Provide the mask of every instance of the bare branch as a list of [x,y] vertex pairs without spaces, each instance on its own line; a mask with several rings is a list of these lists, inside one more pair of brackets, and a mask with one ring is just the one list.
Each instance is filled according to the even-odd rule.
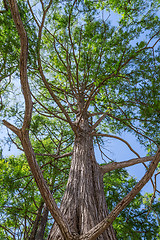
[[[54,48],[60,61],[61,61],[65,68],[67,69],[67,66],[63,60],[60,54],[59,53],[59,52],[56,47],[55,41],[54,39],[53,44]],[[67,52],[68,54],[68,51]]]
[[71,13],[70,11],[69,17],[69,21],[68,28],[69,36],[71,44],[71,48],[72,48],[73,55],[76,65],[76,75],[77,89],[79,94],[79,89],[80,91],[79,86],[78,71],[78,64],[77,59],[75,54],[75,50],[73,49],[75,49],[74,44],[72,40],[71,31],[71,14],[74,6],[77,1],[78,0],[75,0],[72,6]]
[[102,160],[106,163],[107,163],[103,157],[103,155],[108,159],[111,161],[113,160],[110,158],[102,151],[101,146],[97,137],[96,138],[99,150],[100,151]]
[[35,21],[38,27],[40,27],[40,26],[34,14],[31,6],[29,0],[27,0],[27,2],[29,6],[29,8],[33,18]]
[[91,117],[104,114],[104,112],[97,112],[93,113],[88,113],[89,117]]
[[[17,128],[5,121],[3,122],[12,130],[17,133],[21,141],[26,157],[34,178],[39,188],[41,194],[47,206],[58,225],[64,238],[69,240],[73,239],[73,238],[67,223],[65,221],[54,199],[45,180],[37,162],[35,156],[29,137],[29,128],[32,115],[32,103],[30,91],[28,82],[27,73],[27,64],[28,48],[27,35],[22,22],[19,12],[16,0],[9,0],[9,2],[13,19],[17,28],[21,43],[20,67],[20,76],[22,89],[25,100],[25,113],[24,120],[21,132],[21,135],[17,129]],[[49,5],[52,2],[50,1]],[[46,10],[47,11],[49,4]]]
[[138,130],[144,131],[141,129],[136,128],[138,127],[132,126],[134,125],[130,123],[130,124],[125,122],[125,120],[129,120],[127,119],[120,119],[120,118],[113,115],[108,112],[107,115],[112,118],[121,122],[124,122],[122,123],[131,129],[139,135],[144,136],[142,137],[146,138],[157,145],[157,147],[158,147],[157,143],[152,139],[139,131]]
[[1,120],[3,121],[3,125],[4,125],[8,128],[18,136],[20,136],[20,129],[19,129],[7,121],[5,120]]
[[64,114],[67,120],[71,127],[74,132],[76,131],[75,128],[75,127],[70,118],[68,114],[63,106],[54,93],[50,87],[48,81],[46,79],[41,66],[40,59],[39,60],[39,70],[43,81],[51,96],[58,106],[60,108]]
[[104,121],[103,120],[108,114],[108,112],[105,113],[96,121],[92,127],[92,131],[93,130],[102,122],[100,121]]
[[71,102],[69,102],[66,94],[64,93],[65,98],[69,108],[70,108],[70,110],[76,114],[79,112],[72,107],[72,104],[69,103]]
[[4,229],[6,231],[10,234],[11,234],[14,240],[16,239],[14,233],[9,230],[9,229],[4,226],[0,224],[0,228]]
[[22,151],[24,151],[13,139],[9,133],[8,131],[8,134],[10,139],[13,143],[13,145],[14,143],[17,148],[18,149]]
[[125,140],[117,136],[112,135],[108,134],[93,133],[93,136],[100,136],[114,138],[119,140],[125,143],[134,154],[138,156],[138,158],[140,158],[139,154],[134,150],[132,148],[129,143]]
[[94,84],[91,90],[91,92],[87,100],[83,109],[82,110],[82,114],[81,114],[82,116],[84,112],[86,112],[89,106],[91,101],[93,100],[100,90],[100,88],[105,82],[107,80],[111,78],[116,76],[115,73],[111,73],[113,74],[110,74],[103,79],[98,85],[99,86],[94,87],[96,86]]
[[[45,106],[31,93],[32,96],[39,105],[43,108],[51,115],[52,115],[53,118],[53,116],[62,120],[66,122],[67,122],[67,120],[59,116],[51,111]],[[39,110],[35,108],[36,111],[40,114],[45,116],[45,114],[40,112]],[[47,117],[49,117],[48,114]]]
[[72,75],[71,68],[71,63],[69,61],[69,56],[68,49],[66,53],[67,68],[68,75],[68,79],[70,86],[72,92],[75,98],[78,100],[77,97],[77,93],[78,95],[74,80]]
[[135,158],[130,160],[119,162],[112,162],[105,165],[100,166],[101,169],[103,174],[104,174],[111,171],[118,169],[127,167],[132,166],[136,164],[142,163],[146,162],[151,161],[154,159],[154,156],[147,156],[149,157]]
[[[39,70],[42,80],[43,81],[45,86],[49,92],[51,96],[58,106],[62,111],[64,114],[73,131],[75,132],[76,131],[75,127],[70,118],[68,114],[63,106],[54,93],[51,88],[50,85],[47,80],[43,72],[41,61],[40,54],[40,49],[39,47],[38,56],[38,60]],[[42,18],[42,22],[40,28],[39,27],[39,32],[38,36],[40,42],[41,39],[42,31],[44,24],[46,14],[49,8],[49,4],[48,6],[44,13]],[[51,4],[51,1],[50,2]]]
[[40,0],[43,11],[45,11],[45,9],[44,4],[42,0]]
[[72,152],[68,152],[70,153],[61,154],[63,155],[51,154],[45,154],[37,153],[34,155],[43,156],[48,156],[52,157],[56,159],[64,158],[65,157],[70,156],[74,153]]
[[20,16],[17,4],[15,0],[9,0],[10,7],[13,19],[15,23],[20,39],[21,46],[20,61],[20,78],[21,82],[22,92],[24,96],[25,102],[25,114],[22,129],[22,131],[27,132],[29,131],[30,121],[31,123],[32,111],[32,102],[29,85],[28,83],[27,70],[28,49],[28,43],[27,34],[23,25],[23,23]]

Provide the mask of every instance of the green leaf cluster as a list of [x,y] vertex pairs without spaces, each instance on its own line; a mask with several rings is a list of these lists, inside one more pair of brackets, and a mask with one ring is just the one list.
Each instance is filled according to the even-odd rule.
[[[140,192],[134,199],[121,213],[116,219],[113,223],[113,226],[116,232],[117,238],[118,240],[127,239],[140,239],[151,240],[155,239],[155,240],[160,238],[159,231],[159,220],[160,208],[159,199],[155,200],[150,209],[152,194],[146,194],[144,197]],[[107,173],[104,178],[104,190],[106,195],[107,205],[110,212],[122,199],[126,195],[128,194],[135,185],[137,181],[132,177],[131,178],[126,170],[116,170],[113,172]]]

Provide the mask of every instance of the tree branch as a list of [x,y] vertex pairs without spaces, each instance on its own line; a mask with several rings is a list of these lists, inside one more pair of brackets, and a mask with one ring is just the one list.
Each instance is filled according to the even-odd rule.
[[[138,128],[134,126],[132,125],[134,124],[129,123],[131,124],[129,124],[124,121],[129,119],[120,119],[120,118],[113,115],[109,113],[107,113],[108,116],[112,118],[121,122],[128,127],[138,134],[144,137],[145,138],[146,138],[156,144],[158,148],[158,146],[157,143],[152,139],[144,134],[137,130]],[[144,131],[142,129],[139,130]]]
[[69,15],[68,28],[69,36],[72,50],[74,59],[75,60],[76,68],[76,78],[75,76],[76,80],[78,93],[80,93],[79,90],[80,90],[79,85],[78,69],[78,64],[75,52],[75,49],[74,44],[72,40],[71,31],[71,14],[75,4],[77,1],[78,0],[75,0],[73,4]]
[[20,129],[19,129],[7,121],[6,120],[2,120],[3,124],[4,125],[8,128],[18,136],[20,136]]
[[105,113],[96,121],[92,127],[92,131],[93,130],[102,122],[100,121],[104,121],[103,120],[108,114],[108,112]]
[[44,178],[41,170],[40,169],[35,157],[35,155],[30,142],[28,138],[24,136],[23,137],[21,140],[23,148],[25,153],[31,170],[35,180],[39,188],[41,194],[51,214],[57,223],[61,231],[63,236],[67,239],[71,240],[72,239],[72,235],[68,226],[68,225],[63,218],[63,217],[59,209],[58,208],[56,203],[54,199]]
[[27,0],[27,4],[28,3],[31,14],[36,23],[39,28],[40,26],[34,14],[30,3],[29,0]]
[[[43,82],[45,86],[49,92],[51,96],[58,106],[62,111],[64,114],[73,131],[76,132],[76,131],[75,127],[70,118],[68,114],[63,106],[54,93],[51,88],[50,85],[47,80],[43,72],[41,61],[40,54],[40,48],[38,48],[38,61],[39,71]],[[42,31],[45,19],[46,14],[49,8],[49,4],[46,10],[45,9],[42,19],[41,27],[40,25],[38,36],[40,42],[41,39]]]
[[117,136],[112,135],[108,134],[93,133],[92,135],[95,136],[100,136],[114,138],[119,140],[125,143],[134,154],[137,155],[138,158],[140,158],[140,155],[134,150],[132,148],[129,143],[125,140]]
[[49,212],[47,207],[45,203],[44,205],[43,212],[41,218],[41,219],[37,232],[36,236],[34,240],[43,240],[44,238],[45,228],[47,223],[48,217],[48,212]]
[[0,224],[0,228],[5,229],[3,230],[7,231],[11,236],[12,234],[13,240],[17,239],[15,237],[15,234],[9,230],[9,229],[4,226]]
[[147,156],[149,157],[135,158],[130,160],[119,162],[112,162],[105,165],[100,166],[102,173],[104,174],[111,171],[118,169],[127,167],[132,166],[136,164],[143,163],[148,161],[152,161],[154,158],[154,156]]
[[[32,96],[39,105],[43,108],[50,114],[55,117],[60,119],[66,122],[69,122],[67,120],[59,116],[51,111],[45,106],[31,93]],[[43,112],[42,114],[38,109],[35,108],[36,111],[40,114],[45,116]],[[47,117],[49,117],[48,114]]]
[[68,156],[72,156],[73,152],[68,152],[70,153],[65,153],[61,155],[53,154],[47,154],[35,153],[35,155],[42,156],[47,156],[55,158],[53,159],[58,159],[63,158]]
[[27,34],[23,25],[23,23],[20,16],[17,4],[15,0],[9,0],[10,10],[11,8],[11,13],[17,29],[20,39],[21,48],[20,59],[20,78],[21,82],[22,92],[24,96],[25,102],[25,114],[22,129],[22,131],[27,132],[29,131],[30,121],[31,123],[32,111],[32,102],[29,85],[28,83],[27,70],[28,49],[28,43]]
[[[5,121],[4,120],[4,124],[9,125],[10,129],[17,133],[21,141],[26,157],[34,178],[36,182],[42,196],[51,214],[57,223],[59,227],[64,238],[70,240],[74,238],[71,233],[68,225],[65,221],[54,199],[45,180],[37,162],[35,156],[29,137],[29,128],[31,120],[32,114],[32,103],[27,74],[27,67],[28,47],[27,34],[24,28],[23,23],[21,19],[16,0],[9,0],[9,4],[11,9],[11,13],[20,38],[21,45],[20,66],[20,75],[21,85],[23,93],[25,100],[25,113],[23,125],[19,135],[19,132],[17,132],[17,128],[10,124]],[[51,4],[51,0],[50,2],[49,4]]]
[[82,117],[84,112],[86,112],[89,107],[91,101],[93,100],[100,90],[100,88],[104,83],[105,81],[111,78],[117,76],[113,73],[107,76],[107,77],[102,80],[103,81],[99,83],[98,86],[94,87],[96,86],[94,84],[91,90],[90,94],[82,110],[81,115],[79,119],[79,121],[80,121]]
[[68,123],[69,123],[71,127],[74,132],[76,131],[75,127],[70,118],[68,114],[63,106],[54,93],[50,87],[48,81],[46,79],[44,74],[40,63],[40,58],[39,60],[39,70],[43,81],[45,86],[48,90],[51,96],[58,106],[62,111],[64,114],[66,118]]

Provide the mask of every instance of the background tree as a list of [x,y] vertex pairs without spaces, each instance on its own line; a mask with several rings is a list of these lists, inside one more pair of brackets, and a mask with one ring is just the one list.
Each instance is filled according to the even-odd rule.
[[[126,141],[119,136],[121,131],[133,132],[142,143],[156,151],[159,141],[159,120],[158,116],[159,110],[158,98],[159,84],[159,61],[158,48],[160,32],[158,28],[159,20],[157,12],[159,5],[157,1],[152,1],[148,3],[141,1],[96,1],[52,1],[46,2],[40,1],[23,3],[19,0],[19,10],[15,0],[9,0],[11,15],[7,11],[2,14],[9,14],[10,21],[15,24],[20,40],[20,77],[15,68],[16,79],[20,78],[21,87],[24,98],[24,115],[17,106],[15,113],[21,113],[22,118],[14,118],[17,124],[12,124],[3,119],[3,124],[15,133],[19,139],[33,175],[45,203],[55,221],[50,233],[48,239],[117,239],[111,224],[119,214],[133,199],[152,176],[159,161],[160,150],[153,156],[141,158]],[[64,122],[74,135],[74,142],[69,176],[65,192],[59,210],[40,168],[41,163],[37,163],[36,157],[37,153],[32,142],[32,133],[38,140],[40,135],[36,130],[40,115]],[[108,215],[103,185],[103,176],[106,172],[138,163],[153,160],[145,175],[141,180],[115,207]],[[102,166],[97,163],[94,154],[94,143],[101,141],[102,137],[115,138],[122,141],[136,154],[138,158],[121,163],[112,163]],[[117,27],[109,23],[110,9],[118,11],[121,19],[116,23]],[[46,122],[44,128],[40,128],[42,133],[49,132],[51,136],[50,121]],[[6,51],[2,51],[3,66],[2,70],[7,69],[4,56]],[[28,130],[35,124],[34,132]],[[48,153],[47,146],[44,155]],[[52,138],[54,143],[55,133]],[[35,117],[37,112],[39,116]]]

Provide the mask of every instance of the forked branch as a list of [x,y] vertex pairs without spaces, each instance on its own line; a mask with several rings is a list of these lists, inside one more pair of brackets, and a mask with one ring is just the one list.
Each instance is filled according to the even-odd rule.
[[38,186],[42,196],[51,214],[57,223],[59,227],[64,238],[70,240],[74,238],[71,233],[67,223],[65,222],[61,213],[57,206],[57,205],[53,197],[45,180],[37,162],[35,156],[29,137],[29,129],[32,116],[32,101],[30,91],[27,74],[27,67],[28,49],[28,45],[27,34],[23,25],[18,8],[16,0],[8,0],[10,7],[12,16],[19,35],[21,44],[20,65],[20,76],[22,91],[24,96],[25,102],[25,114],[22,129],[20,130],[11,124],[5,121],[2,122],[19,137],[21,141],[27,160],[33,175]]
[[4,125],[18,136],[20,136],[20,129],[19,129],[7,121],[5,120],[3,120],[3,125]]
[[[41,61],[40,48],[40,44],[38,47],[38,66],[39,72],[41,76],[43,82],[46,88],[50,94],[50,95],[56,103],[61,110],[65,116],[67,121],[70,125],[73,131],[76,132],[75,126],[74,125],[72,121],[71,120],[69,115],[65,109],[65,108],[61,103],[55,94],[52,90],[52,89],[44,74]],[[39,28],[38,39],[39,39],[39,43],[40,43],[42,35],[42,31],[44,26],[45,19],[47,12],[49,9],[51,5],[52,1],[50,0],[49,4],[45,11],[43,13],[42,22]]]

